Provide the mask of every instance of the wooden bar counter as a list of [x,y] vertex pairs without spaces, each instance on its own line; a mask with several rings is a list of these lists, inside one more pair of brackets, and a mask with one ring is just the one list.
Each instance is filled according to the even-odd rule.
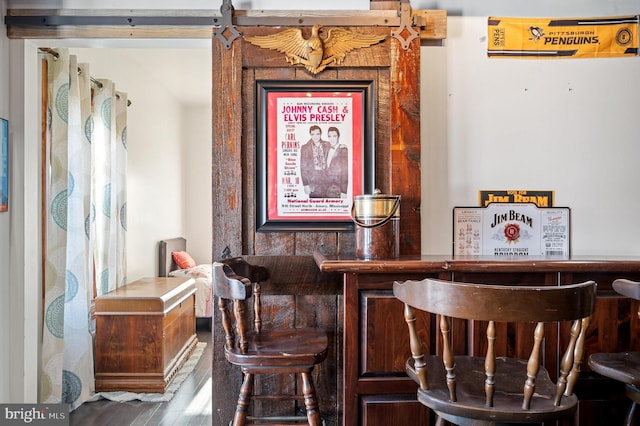
[[[391,294],[394,280],[419,279],[429,277],[466,282],[519,285],[543,285],[554,286],[591,280],[598,283],[598,299],[587,339],[585,361],[590,353],[640,350],[639,321],[637,317],[637,302],[617,295],[610,286],[616,278],[640,279],[640,257],[575,256],[568,258],[520,258],[428,256],[402,257],[398,259],[366,261],[349,258],[328,257],[316,252],[314,259],[321,272],[340,273],[343,277],[343,360],[341,393],[344,425],[433,425],[433,416],[415,399],[416,385],[404,374],[404,362],[410,355],[407,330],[402,314],[402,304]],[[575,425],[621,424],[628,406],[623,387],[591,372],[585,362],[576,391],[580,400],[580,407],[576,415]],[[457,342],[467,346],[467,353],[482,355],[474,337],[478,331],[473,324],[461,323],[454,326],[452,333]],[[554,375],[558,366],[557,341],[566,337],[567,330],[560,328],[557,335],[545,337],[544,364]],[[518,334],[505,327],[505,343],[500,349],[505,354],[519,356]],[[431,336],[422,336],[428,352],[437,353],[441,350],[433,332]],[[434,319],[426,315],[417,321],[424,321],[435,331]]]

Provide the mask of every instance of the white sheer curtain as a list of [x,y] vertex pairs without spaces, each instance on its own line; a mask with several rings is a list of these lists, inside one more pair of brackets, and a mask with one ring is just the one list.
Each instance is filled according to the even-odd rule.
[[[45,182],[46,201],[45,224],[44,318],[41,363],[41,377],[40,402],[67,403],[74,409],[95,394],[92,324],[90,308],[93,297],[116,288],[125,283],[126,257],[126,94],[116,94],[113,83],[104,80],[94,86],[95,95],[91,94],[92,84],[88,64],[77,64],[77,58],[65,49],[58,49],[58,56],[44,55],[48,65]],[[94,275],[98,281],[95,286],[98,292],[94,296]]]
[[94,151],[93,176],[93,198],[96,210],[95,222],[96,274],[98,295],[106,293],[126,284],[126,254],[125,250],[126,218],[126,94],[115,91],[115,86],[110,80],[99,80],[100,85],[95,89],[93,100],[94,108],[94,130],[93,145]]

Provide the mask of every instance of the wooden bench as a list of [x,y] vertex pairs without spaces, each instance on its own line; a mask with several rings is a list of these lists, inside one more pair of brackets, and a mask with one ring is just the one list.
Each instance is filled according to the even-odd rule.
[[197,343],[195,323],[195,281],[190,278],[156,277],[141,279],[96,298],[95,303],[96,330],[95,369],[95,383],[96,391],[122,391],[163,393],[174,378],[175,374],[194,350]]

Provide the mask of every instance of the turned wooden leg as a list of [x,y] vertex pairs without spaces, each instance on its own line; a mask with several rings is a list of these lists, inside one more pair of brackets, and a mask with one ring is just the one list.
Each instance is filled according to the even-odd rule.
[[246,422],[248,407],[253,389],[253,373],[245,373],[243,382],[241,386],[240,393],[238,398],[236,410],[233,421],[233,426],[244,426]]
[[310,371],[305,373],[301,373],[303,386],[303,390],[304,400],[307,416],[308,421],[310,426],[321,426],[321,421],[317,399],[316,395],[316,391],[314,386],[312,377]]

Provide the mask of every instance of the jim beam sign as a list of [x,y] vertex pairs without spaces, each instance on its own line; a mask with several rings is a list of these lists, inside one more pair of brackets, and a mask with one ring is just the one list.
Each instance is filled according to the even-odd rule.
[[453,217],[453,256],[465,256],[469,255],[523,257],[530,256],[559,256],[566,257],[570,255],[570,209],[562,207],[542,208],[530,203],[493,203],[485,207],[455,207]]
[[554,204],[554,191],[546,190],[547,191],[525,190],[481,190],[479,193],[479,206],[484,207],[488,206],[491,203],[532,203],[540,207],[552,207]]

